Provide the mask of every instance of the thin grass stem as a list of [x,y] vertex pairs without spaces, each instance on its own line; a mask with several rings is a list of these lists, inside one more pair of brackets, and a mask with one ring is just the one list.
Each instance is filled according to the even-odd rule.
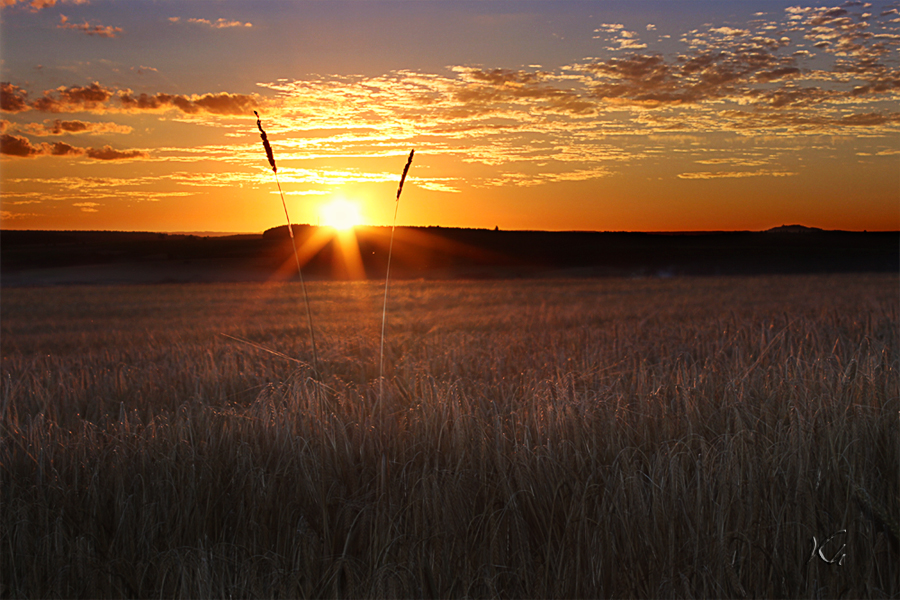
[[395,210],[392,225],[385,281],[381,334],[380,343],[379,374],[380,387],[379,390],[379,398],[383,397],[383,390],[384,380],[383,376],[384,368],[384,345],[386,321],[386,317],[392,250],[400,197],[405,179],[412,162],[415,150],[411,150],[406,164],[402,173],[395,200]]
[[294,257],[305,305],[310,336],[313,358],[313,367],[316,379],[319,379],[319,371],[317,351],[309,299],[302,273],[297,247],[292,225],[284,196],[277,173],[277,169],[272,150],[265,131],[263,129],[260,118],[257,111],[253,111],[257,118],[257,124],[267,157],[273,171],[283,206],[285,214]]

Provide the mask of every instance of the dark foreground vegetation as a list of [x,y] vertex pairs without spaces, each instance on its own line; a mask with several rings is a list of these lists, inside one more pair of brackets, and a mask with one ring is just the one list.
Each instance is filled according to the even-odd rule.
[[[402,227],[397,230],[392,268],[394,278],[486,278],[709,275],[744,275],[875,272],[900,272],[900,232],[860,233],[789,227],[763,232],[732,232],[677,234],[516,231],[501,231],[432,227]],[[68,283],[127,283],[267,281],[295,277],[294,261],[286,225],[261,234],[220,237],[115,232],[5,231],[0,236],[0,262],[5,286]],[[315,279],[384,279],[391,228],[358,226],[353,234],[338,236],[329,228],[295,226],[306,276]]]
[[900,513],[898,276],[867,276],[396,283],[387,333],[387,382],[379,392],[378,363],[381,287],[373,283],[314,283],[309,286],[319,344],[321,372],[313,374],[297,286],[254,284],[3,289],[2,299],[2,390],[0,404],[0,597],[808,597],[884,598],[900,596],[896,517]]

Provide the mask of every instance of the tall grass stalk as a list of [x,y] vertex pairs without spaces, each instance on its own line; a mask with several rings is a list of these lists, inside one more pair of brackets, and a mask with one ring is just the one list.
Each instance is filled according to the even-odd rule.
[[282,202],[286,218],[287,224],[301,288],[304,298],[313,356],[313,367],[317,380],[319,377],[319,365],[310,305],[308,294],[306,290],[291,222],[283,193],[277,173],[277,169],[272,149],[265,132],[261,124],[261,120],[257,111],[253,111],[257,119],[257,124],[269,164],[271,165]]
[[403,185],[414,156],[414,148],[410,153],[406,164],[403,170],[397,192],[395,202],[395,209],[392,226],[384,290],[384,296],[381,333],[380,342],[379,367],[380,395],[383,395],[383,377],[384,355],[384,344],[389,281],[393,242],[400,197]]

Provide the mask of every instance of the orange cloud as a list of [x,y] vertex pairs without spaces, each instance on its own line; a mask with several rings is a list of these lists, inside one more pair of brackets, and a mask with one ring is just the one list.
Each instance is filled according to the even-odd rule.
[[91,25],[86,21],[80,24],[70,23],[68,18],[64,15],[60,15],[60,22],[56,27],[60,29],[71,29],[81,31],[88,35],[96,35],[100,37],[114,38],[123,33],[123,29],[119,27],[98,25]]
[[60,2],[65,4],[78,5],[88,4],[90,0],[0,0],[0,7],[6,7],[18,4],[27,4],[32,12],[36,12],[46,8],[54,6]]

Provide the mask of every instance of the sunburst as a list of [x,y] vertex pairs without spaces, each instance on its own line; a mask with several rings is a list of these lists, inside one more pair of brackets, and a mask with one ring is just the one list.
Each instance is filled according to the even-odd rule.
[[339,231],[346,231],[362,223],[363,221],[358,204],[342,199],[336,199],[321,207],[320,211],[321,221],[323,225],[334,228]]

